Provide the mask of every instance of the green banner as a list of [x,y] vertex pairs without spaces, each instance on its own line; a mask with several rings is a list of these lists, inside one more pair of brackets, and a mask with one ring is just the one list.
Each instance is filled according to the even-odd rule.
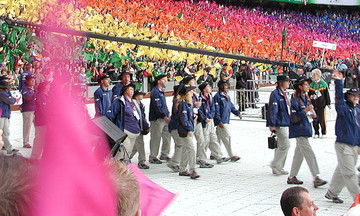
[[290,3],[301,4],[321,4],[330,5],[347,6],[360,6],[360,0],[271,0],[269,1],[274,1]]

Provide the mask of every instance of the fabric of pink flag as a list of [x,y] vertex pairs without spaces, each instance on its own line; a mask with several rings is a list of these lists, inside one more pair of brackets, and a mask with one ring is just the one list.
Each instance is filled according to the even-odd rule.
[[39,199],[39,213],[36,215],[45,216],[76,216],[80,215],[95,216],[103,215],[110,216],[115,216],[117,208],[116,197],[116,190],[109,176],[110,171],[105,168],[104,163],[105,155],[109,150],[105,146],[99,145],[94,149],[94,137],[86,128],[86,117],[82,109],[73,105],[79,102],[65,97],[66,91],[63,91],[60,80],[57,80],[52,86],[51,97],[56,99],[56,103],[50,103],[48,112],[49,120],[48,130],[46,135],[43,155],[39,165],[39,177],[38,181]]
[[133,171],[137,178],[140,188],[140,207],[142,216],[159,216],[175,197],[175,195],[152,181],[143,174],[137,166],[133,164],[129,164],[128,167]]
[[110,174],[111,170],[104,166],[104,161],[109,152],[109,148],[105,142],[102,143],[101,134],[93,127],[84,102],[80,96],[81,90],[70,82],[71,75],[70,71],[67,71],[64,63],[68,57],[72,55],[72,50],[68,49],[64,53],[60,46],[77,47],[72,37],[59,36],[48,33],[43,39],[44,47],[48,54],[51,60],[45,64],[53,66],[54,81],[51,85],[46,112],[42,117],[47,119],[45,139],[42,157],[39,163],[39,169],[38,178],[36,182],[38,193],[38,203],[37,216],[76,216],[80,215],[93,216],[98,216],[102,215],[111,216],[117,215],[117,198],[115,184],[111,179]]

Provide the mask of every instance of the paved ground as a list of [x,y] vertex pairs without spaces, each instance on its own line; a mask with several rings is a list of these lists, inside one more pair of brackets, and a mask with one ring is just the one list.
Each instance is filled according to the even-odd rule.
[[[186,177],[181,177],[170,171],[166,164],[158,165],[151,165],[150,170],[144,170],[145,174],[151,179],[177,195],[175,199],[162,215],[253,215],[282,215],[279,202],[282,191],[289,187],[286,183],[287,176],[272,176],[269,164],[273,156],[273,150],[267,149],[267,137],[270,133],[263,122],[248,121],[247,117],[242,120],[238,120],[234,116],[231,123],[231,130],[234,152],[241,156],[241,160],[235,163],[226,163],[218,165],[211,169],[198,169],[198,173],[202,176],[197,181]],[[308,166],[304,160],[298,177],[304,181],[304,185],[310,192],[319,208],[318,215],[323,216],[343,215],[352,203],[352,198],[345,188],[339,196],[344,199],[344,204],[334,204],[325,199],[324,195],[328,186],[316,189],[312,185],[312,178]],[[328,137],[324,139],[309,139],[317,158],[321,173],[319,177],[330,181],[337,162],[334,147],[334,121],[329,120],[328,125]],[[12,113],[11,124],[11,141],[15,148],[19,148],[21,153],[28,157],[31,150],[20,148],[22,144],[22,120],[21,113],[17,111]],[[285,168],[290,169],[295,144],[295,140],[291,140],[291,146]],[[89,105],[89,112],[93,113],[93,105]],[[149,143],[149,136],[146,136],[145,143]],[[145,151],[149,152],[148,144]],[[223,153],[227,152],[223,149]],[[133,162],[137,162],[136,158]]]

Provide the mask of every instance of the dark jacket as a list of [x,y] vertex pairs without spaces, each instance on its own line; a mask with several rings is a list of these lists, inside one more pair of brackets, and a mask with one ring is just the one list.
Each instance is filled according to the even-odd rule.
[[276,87],[276,89],[271,93],[269,101],[269,106],[267,112],[266,126],[269,127],[288,127],[290,123],[289,113],[288,109],[288,105],[286,101],[286,95],[284,95],[282,90],[278,87]]
[[247,84],[248,82],[246,81],[251,80],[251,72],[249,68],[247,66],[245,70],[240,70],[235,73],[236,81],[236,89],[251,89],[249,85],[253,85],[251,84]]
[[172,110],[170,122],[169,121],[168,128],[169,132],[171,133],[172,130],[176,130],[178,129],[179,121],[179,114],[177,113],[176,106],[178,99],[174,99],[176,100],[173,100]]
[[31,89],[29,88],[25,85],[22,89],[22,98],[23,102],[21,106],[21,112],[35,111],[36,109],[36,91],[35,89]]
[[4,118],[10,118],[11,114],[11,112],[10,105],[11,105],[15,104],[16,100],[11,94],[10,92],[0,91],[0,101],[1,117]]
[[205,98],[205,96],[201,94],[200,96],[202,103],[201,107],[199,109],[200,112],[204,115],[202,123],[202,127],[205,128],[207,123],[204,121],[207,119],[214,119],[215,113],[215,106],[214,99],[211,94],[207,95],[209,96]]
[[113,94],[111,90],[105,90],[100,86],[94,93],[95,105],[95,109],[96,113],[95,116],[105,116],[107,112],[111,112],[111,108],[112,96]]
[[236,110],[229,96],[225,96],[223,92],[219,91],[218,91],[214,97],[215,105],[215,113],[214,122],[215,126],[219,125],[221,121],[224,124],[229,124],[230,120],[230,115],[231,111],[234,115],[239,115],[240,113],[240,111]]
[[354,146],[360,146],[360,106],[354,107],[352,105],[345,102],[343,91],[344,83],[340,80],[335,80],[335,108],[337,112],[336,124],[335,125],[336,142],[342,142]]
[[179,127],[183,127],[187,132],[193,132],[194,130],[194,117],[193,110],[191,106],[191,105],[186,102],[181,102],[179,108]]
[[36,96],[36,108],[35,112],[34,125],[37,126],[45,126],[47,123],[47,112],[46,112],[48,108],[47,107],[49,102],[48,99],[48,95],[42,92],[39,92]]
[[[126,113],[125,112],[125,108],[126,104],[124,96],[120,97],[116,97],[111,106],[111,112],[106,114],[107,117],[116,125],[123,131],[125,130],[125,117]],[[133,127],[140,131],[134,131],[131,133],[140,133],[141,131],[140,123],[139,121],[135,122],[139,124],[139,127]],[[145,125],[147,124],[145,119],[145,115],[142,119],[142,124]],[[141,110],[138,110],[138,107],[136,108],[139,115],[140,117],[140,114]]]
[[116,98],[122,96],[121,92],[124,85],[122,82],[120,82],[116,84],[112,89],[112,95],[114,101],[115,99]]
[[299,102],[298,98],[294,97],[291,99],[291,114],[289,115],[294,115],[298,117],[302,120],[298,123],[294,123],[290,121],[289,132],[289,138],[304,137],[312,137],[312,128],[306,113],[303,111],[307,106],[311,105],[311,102],[307,99],[305,95],[301,95],[300,97],[300,101]]
[[150,97],[150,102],[149,119],[150,121],[154,121],[161,118],[162,120],[164,117],[168,117],[169,115],[168,107],[167,107],[165,94],[162,90],[161,92],[157,86],[156,86],[152,89]]
[[144,104],[141,101],[140,103],[136,100],[134,100],[136,105],[137,105],[137,107],[141,112],[141,117],[142,121],[140,123],[140,127],[142,132],[146,132],[150,127],[149,123],[146,119],[145,108]]
[[207,79],[205,79],[204,75],[202,75],[198,78],[197,83],[198,84],[200,85],[201,84],[206,81],[207,82],[208,82],[211,87],[213,87],[213,83],[216,82],[217,78],[218,77],[214,78],[212,74],[207,74],[209,75],[205,78]]

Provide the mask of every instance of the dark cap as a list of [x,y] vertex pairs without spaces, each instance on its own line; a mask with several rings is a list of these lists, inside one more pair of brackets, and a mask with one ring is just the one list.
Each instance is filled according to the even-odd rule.
[[181,86],[183,85],[174,85],[173,90],[173,95],[178,94],[180,89],[181,89]]
[[207,87],[208,84],[209,86],[209,83],[205,81],[205,82],[202,83],[198,88],[199,88],[201,92]]
[[119,79],[121,80],[123,75],[128,74],[129,74],[131,78],[132,74],[132,73],[129,72],[131,71],[126,70],[124,71],[119,75]]
[[146,93],[145,93],[140,90],[135,90],[133,97],[136,97],[138,95],[146,95]]
[[133,87],[135,91],[135,85],[133,83],[129,83],[131,84],[125,85],[123,86],[121,92],[121,94],[122,96],[129,87]]
[[295,81],[294,86],[295,89],[299,87],[297,86],[304,84],[306,82],[311,83],[311,79],[306,77],[307,76],[301,76]]
[[11,88],[10,84],[6,81],[4,80],[0,80],[0,89],[10,89]]
[[98,83],[99,83],[104,79],[110,78],[110,76],[106,74],[102,76],[98,79]]
[[196,78],[195,77],[195,76],[192,75],[188,75],[184,77],[181,81],[181,83],[186,84],[191,80]]
[[290,80],[289,76],[285,75],[278,75],[277,78],[277,82],[280,83],[286,81],[290,81]]
[[228,84],[226,80],[220,80],[217,85],[219,89],[220,87],[221,89],[221,86],[225,85],[223,84]]
[[352,88],[350,89],[345,92],[345,95],[349,95],[360,96],[360,94],[359,89],[355,88]]
[[157,85],[157,81],[158,81],[163,78],[168,76],[164,74],[161,74],[155,77],[155,82]]
[[196,88],[197,87],[193,86],[186,84],[188,85],[183,85],[179,91],[180,96],[181,95],[184,95],[190,91]]

